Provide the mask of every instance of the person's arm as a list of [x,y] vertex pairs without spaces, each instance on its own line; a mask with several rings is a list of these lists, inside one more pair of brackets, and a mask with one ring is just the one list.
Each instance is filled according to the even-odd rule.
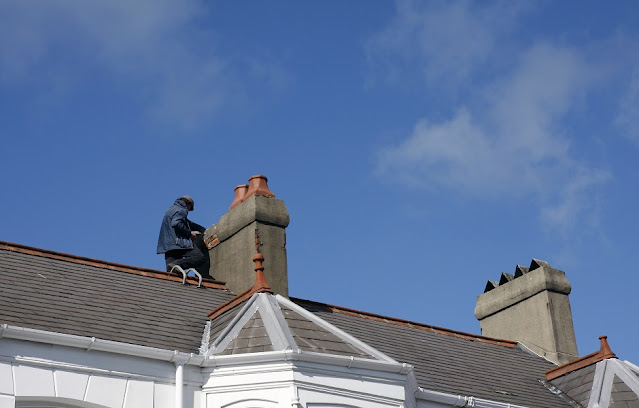
[[180,211],[176,211],[171,218],[171,227],[175,230],[177,235],[184,238],[191,238],[191,230],[189,227],[185,212],[183,215]]
[[204,227],[192,221],[188,220],[187,221],[189,222],[190,228],[193,231],[197,231],[203,234],[206,230]]

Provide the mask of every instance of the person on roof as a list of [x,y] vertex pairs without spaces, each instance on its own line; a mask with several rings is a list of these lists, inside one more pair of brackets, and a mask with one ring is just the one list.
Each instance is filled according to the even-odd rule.
[[210,262],[206,248],[203,241],[203,234],[205,228],[187,219],[188,212],[194,210],[194,200],[189,196],[185,195],[177,199],[168,209],[165,213],[162,222],[158,239],[157,250],[158,255],[164,253],[167,271],[171,271],[174,266],[178,266],[185,270],[192,268],[196,269],[204,278],[211,278],[209,271]]

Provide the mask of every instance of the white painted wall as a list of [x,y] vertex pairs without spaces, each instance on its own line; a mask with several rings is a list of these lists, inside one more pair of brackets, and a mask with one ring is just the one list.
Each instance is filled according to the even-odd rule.
[[[0,408],[14,408],[21,405],[21,401],[48,401],[88,407],[96,406],[111,408],[173,408],[175,388],[175,363],[154,360],[98,351],[11,339],[0,339]],[[200,408],[199,400],[202,381],[201,373],[198,367],[185,367],[184,408]]]
[[209,377],[202,391],[206,396],[206,408],[218,408],[321,407],[357,407],[378,408],[403,407],[406,393],[407,375],[376,371],[333,366],[317,363],[295,361],[293,362],[277,362],[257,364],[246,364],[208,369]]

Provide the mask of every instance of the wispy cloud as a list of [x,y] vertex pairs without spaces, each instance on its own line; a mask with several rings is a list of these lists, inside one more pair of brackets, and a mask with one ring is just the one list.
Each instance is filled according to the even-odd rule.
[[[600,77],[598,67],[588,63],[578,49],[543,41],[522,47],[506,64],[497,78],[481,74],[480,70],[500,46],[499,39],[505,29],[496,17],[502,10],[486,9],[477,20],[469,16],[469,3],[445,3],[449,10],[422,11],[411,13],[410,3],[400,3],[397,19],[369,45],[389,49],[395,46],[400,50],[410,44],[420,50],[420,59],[415,62],[427,72],[425,87],[429,90],[431,78],[444,77],[449,71],[453,87],[472,77],[474,91],[467,101],[457,102],[456,112],[447,120],[431,120],[426,116],[418,120],[411,134],[395,145],[382,149],[377,156],[377,174],[384,178],[435,191],[453,191],[460,194],[490,199],[515,198],[530,200],[538,205],[540,218],[547,226],[560,231],[567,231],[588,217],[594,220],[596,209],[591,198],[599,186],[611,177],[608,172],[581,159],[575,146],[578,141],[566,125],[565,117],[583,104]],[[429,35],[412,36],[409,41],[397,31],[402,25],[404,19],[411,32],[425,32]],[[471,20],[471,24],[458,35],[450,27]],[[470,41],[465,49],[469,34],[478,32],[477,41]],[[446,41],[432,42],[443,36]],[[438,50],[444,53],[443,57],[437,56]],[[456,64],[468,64],[462,68]]]
[[621,129],[624,136],[634,142],[639,146],[639,65],[633,71],[632,75],[627,87],[626,91],[620,101],[619,112],[615,122]]
[[[255,55],[250,62],[237,56],[223,55],[219,50],[220,37],[200,24],[210,11],[202,0],[189,0],[178,2],[172,0],[108,1],[74,1],[51,0],[37,3],[18,1],[0,2],[0,86],[20,86],[43,74],[76,76],[91,75],[79,69],[92,69],[121,89],[133,88],[141,103],[149,107],[148,114],[185,128],[196,126],[217,113],[221,108],[247,92],[245,83],[252,79],[256,82],[271,81],[268,77],[272,71],[278,75],[277,81],[281,81],[282,71],[279,67],[269,68],[273,61],[261,61]],[[253,73],[257,63],[263,67],[258,75]]]
[[376,77],[382,76],[388,82],[396,82],[403,78],[420,77],[433,87],[444,83],[446,88],[454,88],[468,81],[483,67],[495,63],[491,57],[497,52],[504,51],[495,48],[504,46],[504,39],[512,30],[518,17],[526,12],[528,6],[520,2],[509,2],[477,3],[465,1],[453,2],[431,2],[425,5],[409,0],[399,0],[397,4],[397,13],[387,28],[372,37],[366,44],[366,55],[377,72]]

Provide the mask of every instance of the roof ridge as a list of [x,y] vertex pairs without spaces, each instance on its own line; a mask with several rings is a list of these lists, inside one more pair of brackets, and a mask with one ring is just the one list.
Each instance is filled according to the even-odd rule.
[[211,321],[216,318],[222,314],[234,308],[238,305],[251,298],[254,293],[251,288],[250,288],[239,294],[233,298],[225,302],[210,312],[207,316]]
[[[44,249],[3,241],[0,240],[0,250],[4,250],[53,259],[105,269],[161,279],[181,282],[182,278],[167,274],[167,272],[153,269],[133,266],[106,261]],[[202,280],[202,286],[211,288],[228,290],[224,282],[211,279]],[[187,277],[187,281],[194,284],[198,283],[197,279],[191,277]]]
[[350,315],[357,315],[372,320],[381,320],[393,324],[410,327],[422,330],[429,331],[439,334],[451,336],[479,342],[498,345],[513,348],[519,343],[511,340],[493,338],[474,334],[417,322],[404,319],[381,315],[336,305],[298,298],[290,297],[291,300],[295,302],[299,301],[311,303],[331,308],[335,312]]
[[604,360],[617,357],[608,344],[606,335],[599,336],[600,344],[600,350],[589,354],[549,370],[545,372],[546,378],[549,381],[569,373],[586,367]]

